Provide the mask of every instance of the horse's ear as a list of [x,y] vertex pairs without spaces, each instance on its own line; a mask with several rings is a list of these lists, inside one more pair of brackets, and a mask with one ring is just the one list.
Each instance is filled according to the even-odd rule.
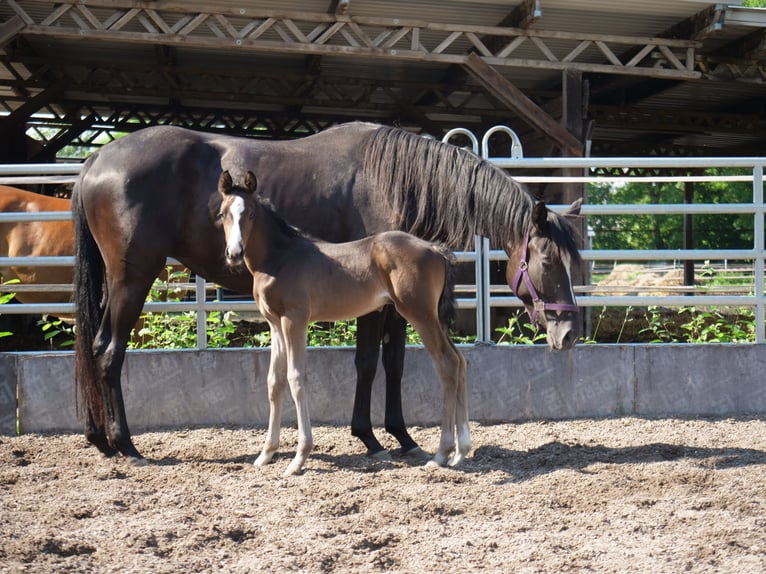
[[227,170],[222,172],[218,182],[218,191],[222,194],[226,194],[230,192],[232,185],[232,180],[231,176]]
[[257,186],[257,179],[255,175],[252,171],[248,171],[245,177],[245,181],[244,181],[246,189],[252,194],[256,192]]
[[539,201],[535,203],[532,213],[532,222],[535,227],[540,231],[544,231],[547,225],[548,215],[548,211],[547,207],[543,201]]
[[582,203],[582,198],[578,198],[571,204],[563,214],[565,216],[577,216],[580,214]]

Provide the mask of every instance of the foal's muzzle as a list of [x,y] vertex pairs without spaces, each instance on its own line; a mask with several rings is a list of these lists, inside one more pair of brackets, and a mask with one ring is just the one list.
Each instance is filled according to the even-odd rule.
[[243,251],[241,246],[234,248],[227,246],[225,252],[226,264],[233,266],[240,265],[243,261]]

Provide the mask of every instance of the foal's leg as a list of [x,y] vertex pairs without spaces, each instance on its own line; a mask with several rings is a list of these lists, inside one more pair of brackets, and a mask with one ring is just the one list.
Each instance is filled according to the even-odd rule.
[[285,476],[300,474],[304,464],[313,447],[313,442],[309,411],[308,389],[306,382],[306,341],[308,322],[307,318],[299,318],[295,320],[288,317],[282,317],[282,326],[286,344],[287,354],[287,377],[296,409],[298,426],[298,443],[295,457],[288,466],[285,472]]
[[270,405],[269,423],[266,438],[261,452],[254,464],[258,466],[263,466],[270,463],[279,446],[283,397],[287,381],[287,353],[281,326],[277,324],[271,324],[271,349],[269,370],[267,380],[269,405]]
[[[443,404],[440,445],[438,451],[429,463],[442,466],[448,463],[452,466],[458,465],[472,448],[468,419],[466,376],[466,361],[454,345],[436,317],[424,320],[410,318],[410,321],[421,336],[422,340],[432,359],[443,387]],[[455,429],[457,429],[457,448],[455,442]]]

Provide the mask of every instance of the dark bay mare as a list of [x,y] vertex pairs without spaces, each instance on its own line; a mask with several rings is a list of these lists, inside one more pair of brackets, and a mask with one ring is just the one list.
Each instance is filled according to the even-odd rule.
[[[252,292],[252,277],[246,269],[226,266],[223,241],[211,217],[221,206],[216,181],[224,169],[237,181],[242,181],[249,170],[259,174],[259,190],[289,222],[312,236],[333,242],[350,241],[385,230],[400,229],[458,250],[472,244],[475,232],[490,238],[494,246],[505,249],[511,258],[506,277],[529,311],[546,330],[551,348],[570,349],[579,336],[579,317],[571,285],[571,270],[579,261],[575,228],[563,217],[546,209],[500,169],[466,151],[395,128],[351,122],[299,140],[270,142],[202,133],[169,126],[146,128],[106,145],[86,160],[71,199],[76,235],[75,295],[77,306],[76,386],[87,439],[108,455],[118,452],[139,460],[141,456],[132,443],[125,413],[120,378],[129,333],[141,311],[146,294],[168,256],[174,257],[194,272],[229,289],[248,294]],[[351,432],[362,440],[372,454],[383,450],[371,431],[370,396],[382,339],[386,384],[386,429],[396,437],[405,452],[418,448],[406,430],[402,414],[400,386],[404,354],[405,322],[394,313],[385,311],[359,318],[355,361],[358,377]]]
[[459,464],[471,448],[468,415],[465,360],[450,339],[448,325],[454,315],[452,256],[448,250],[401,231],[385,231],[353,242],[331,243],[309,238],[287,223],[257,193],[257,178],[251,171],[246,174],[243,185],[234,185],[229,171],[221,173],[218,189],[222,200],[216,219],[224,234],[226,261],[232,265],[245,264],[253,277],[253,296],[270,327],[271,337],[270,365],[267,379],[270,412],[267,436],[262,451],[254,464],[261,466],[269,463],[278,449],[284,391],[288,384],[296,407],[298,426],[298,443],[296,455],[287,468],[285,475],[299,474],[313,446],[307,386],[306,346],[308,324],[313,321],[337,321],[362,316],[391,304],[418,332],[433,361],[443,388],[443,415],[439,449],[430,462],[439,466]]

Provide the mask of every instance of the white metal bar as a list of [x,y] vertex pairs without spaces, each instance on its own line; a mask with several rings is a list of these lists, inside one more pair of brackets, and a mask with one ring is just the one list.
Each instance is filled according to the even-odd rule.
[[763,187],[764,165],[762,161],[753,167],[753,202],[756,207],[754,226],[754,247],[758,254],[754,262],[754,275],[756,306],[756,342],[761,343],[766,341],[765,313],[766,307],[764,300],[764,257],[766,250],[764,227],[764,191]]
[[195,284],[196,288],[195,292],[196,308],[197,313],[196,317],[197,333],[197,348],[203,350],[207,348],[207,335],[206,331],[207,319],[206,296],[206,280],[197,274]]
[[60,211],[56,212],[50,211],[41,212],[40,210],[35,212],[12,212],[0,213],[0,222],[18,222],[41,221],[64,221],[73,219],[70,211]]

